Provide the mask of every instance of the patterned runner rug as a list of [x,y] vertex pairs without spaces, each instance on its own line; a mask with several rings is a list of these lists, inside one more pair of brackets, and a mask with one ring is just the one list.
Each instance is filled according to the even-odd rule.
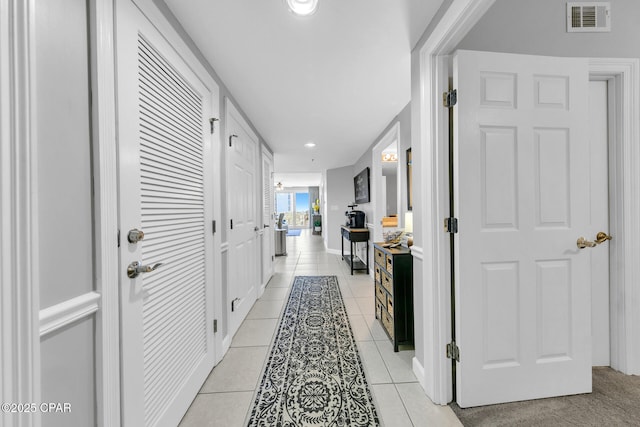
[[249,420],[249,426],[281,426],[285,427],[302,426],[379,426],[379,421],[365,377],[337,281],[336,276],[296,276],[279,326]]

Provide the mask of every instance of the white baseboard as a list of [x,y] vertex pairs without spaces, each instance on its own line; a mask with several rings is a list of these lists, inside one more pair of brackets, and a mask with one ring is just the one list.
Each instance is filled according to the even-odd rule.
[[413,372],[421,386],[425,391],[426,393],[426,381],[424,368],[417,359],[418,358],[414,357],[413,356],[412,363]]

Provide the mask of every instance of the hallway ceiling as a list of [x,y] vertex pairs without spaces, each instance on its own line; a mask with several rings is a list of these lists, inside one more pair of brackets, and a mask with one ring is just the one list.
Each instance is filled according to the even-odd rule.
[[[165,0],[167,5],[216,71],[241,108],[274,152],[275,172],[315,172],[354,164],[390,122],[410,100],[410,53],[443,0],[320,0],[317,12],[310,17],[300,18],[288,11],[285,0]],[[318,144],[312,149],[303,147],[309,140]]]

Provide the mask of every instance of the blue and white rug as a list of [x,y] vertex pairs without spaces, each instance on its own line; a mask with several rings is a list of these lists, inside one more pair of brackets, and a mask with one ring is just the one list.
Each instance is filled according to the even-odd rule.
[[286,235],[289,236],[300,236],[301,232],[301,230],[299,229],[289,229]]
[[333,426],[338,427],[379,426],[379,421],[365,377],[336,277],[332,276],[296,276],[275,337],[259,390],[254,403],[248,426]]

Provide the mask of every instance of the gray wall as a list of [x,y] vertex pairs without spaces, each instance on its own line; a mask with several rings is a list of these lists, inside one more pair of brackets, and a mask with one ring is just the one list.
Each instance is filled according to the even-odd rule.
[[326,170],[326,177],[325,185],[326,193],[326,214],[323,220],[323,231],[325,238],[327,249],[337,251],[341,251],[341,238],[340,227],[345,224],[345,217],[344,213],[349,209],[348,205],[352,203],[354,198],[354,194],[353,179],[354,175],[352,166],[347,166],[340,168]]
[[498,0],[458,45],[459,49],[496,51],[497,52],[579,57],[640,57],[640,0],[611,0],[611,32],[599,33],[566,33],[566,2],[555,0]]

